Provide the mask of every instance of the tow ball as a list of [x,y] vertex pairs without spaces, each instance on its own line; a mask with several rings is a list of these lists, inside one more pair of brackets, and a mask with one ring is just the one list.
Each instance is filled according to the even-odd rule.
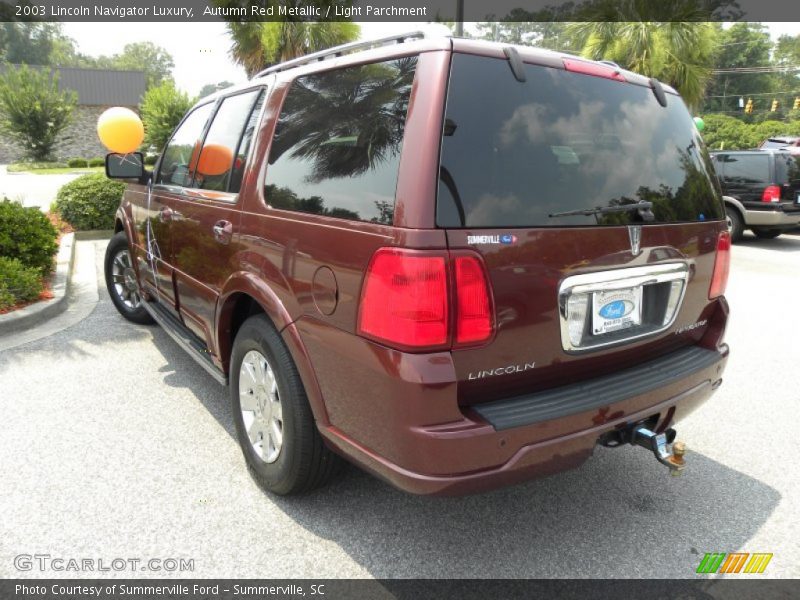
[[628,443],[650,450],[658,461],[670,469],[670,474],[674,476],[680,475],[686,465],[684,457],[686,452],[686,445],[682,442],[676,442],[672,443],[676,435],[675,430],[670,428],[661,433],[656,433],[644,425],[637,425],[628,429],[609,432],[599,441],[605,446],[615,447]]

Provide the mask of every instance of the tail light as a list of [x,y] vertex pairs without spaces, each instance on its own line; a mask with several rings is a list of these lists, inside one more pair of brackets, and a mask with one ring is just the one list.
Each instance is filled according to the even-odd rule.
[[375,252],[367,269],[363,286],[358,319],[358,334],[399,349],[415,351],[440,349],[476,344],[490,339],[494,328],[493,309],[486,271],[480,258],[472,255],[459,255],[452,257],[444,251],[422,251],[382,248]]
[[583,60],[563,58],[563,63],[565,70],[572,72],[611,79],[623,82],[627,81],[619,69],[611,66]]
[[731,238],[729,232],[725,231],[719,234],[714,267],[709,292],[709,298],[714,299],[725,294],[729,274],[730,264]]
[[487,340],[491,336],[493,319],[491,313],[491,305],[486,274],[481,260],[474,256],[459,256],[454,259],[455,273],[456,304],[457,308],[456,313],[455,340],[456,344],[472,344]]
[[767,202],[779,202],[781,195],[781,188],[776,185],[771,185],[766,187],[763,191],[761,201],[766,203]]

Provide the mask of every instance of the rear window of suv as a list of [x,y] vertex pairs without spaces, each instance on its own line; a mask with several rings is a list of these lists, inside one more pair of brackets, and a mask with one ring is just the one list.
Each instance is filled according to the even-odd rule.
[[517,82],[506,60],[454,54],[443,132],[437,206],[437,225],[444,227],[527,227],[581,225],[618,225],[641,220],[636,210],[594,215],[551,217],[553,213],[647,201],[652,202],[656,223],[698,221],[722,218],[722,203],[712,180],[710,158],[682,100],[667,93],[667,107],[660,106],[651,88],[542,66],[524,65],[526,82]]

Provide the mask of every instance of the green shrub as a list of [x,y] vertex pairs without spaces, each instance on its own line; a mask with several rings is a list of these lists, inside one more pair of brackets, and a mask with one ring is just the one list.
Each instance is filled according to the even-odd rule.
[[125,189],[125,183],[108,179],[104,174],[97,173],[84,175],[62,186],[58,192],[54,206],[64,220],[71,224],[76,230],[113,229],[115,221],[115,214]]
[[97,157],[88,160],[88,167],[104,167],[105,165],[105,159],[103,158]]
[[144,160],[144,165],[149,166],[153,166],[157,162],[158,156],[159,155],[151,154],[149,155],[145,155]]
[[58,83],[59,75],[57,70],[51,73],[49,69],[30,69],[24,65],[18,68],[9,65],[0,75],[0,133],[20,145],[27,156],[41,162],[48,159],[61,133],[70,123],[73,110],[77,103],[77,93],[70,90],[61,90]]
[[19,259],[0,256],[0,311],[22,302],[29,302],[37,299],[42,290],[42,276],[38,270],[25,266]]
[[50,169],[63,168],[67,167],[66,163],[58,162],[22,162],[20,163],[15,163],[8,165],[7,170],[10,173],[15,172],[36,171],[34,170]]
[[34,269],[42,275],[49,273],[52,268],[54,255],[58,247],[56,241],[58,233],[47,217],[36,207],[24,207],[19,203],[4,199],[0,203],[0,257],[18,259],[24,266]]
[[71,168],[85,168],[89,166],[88,161],[83,158],[74,158],[67,161],[67,166]]

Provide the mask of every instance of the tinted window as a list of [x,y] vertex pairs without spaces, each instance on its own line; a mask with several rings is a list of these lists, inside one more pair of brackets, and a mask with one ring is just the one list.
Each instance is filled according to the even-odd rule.
[[796,157],[786,154],[778,154],[775,156],[776,164],[776,173],[777,179],[776,183],[780,185],[789,184],[793,186],[800,186],[800,157]]
[[456,54],[453,58],[443,138],[436,223],[449,227],[493,227],[622,224],[641,219],[636,211],[593,216],[549,217],[553,213],[644,201],[652,201],[656,222],[692,221],[722,217],[722,204],[710,176],[713,172],[707,152],[681,99],[669,94],[666,109],[659,104],[650,88],[539,66],[525,65],[526,83],[517,82],[506,60]]
[[185,187],[192,186],[192,170],[197,159],[196,150],[207,121],[213,109],[214,104],[210,103],[199,107],[189,114],[175,132],[164,150],[156,180],[157,184],[175,185]]
[[[203,144],[196,170],[194,187],[218,191],[226,191],[236,162],[243,168],[242,162],[246,159],[237,154],[245,125],[250,119],[252,110],[257,98],[261,93],[260,89],[224,98],[214,117]],[[231,191],[238,191],[239,177],[236,189]]]
[[229,189],[230,192],[239,192],[242,179],[248,156],[255,134],[259,121],[261,110],[264,100],[266,94],[262,92],[259,96],[252,110],[247,123],[246,122],[244,133],[237,152]]
[[770,181],[769,158],[767,154],[730,154],[718,156],[718,162],[723,163],[723,178],[727,184],[768,184]]
[[270,152],[265,191],[266,202],[273,207],[357,220],[392,224],[396,182],[407,109],[417,60],[411,57],[392,61],[347,68],[298,78],[293,82],[281,112]]

